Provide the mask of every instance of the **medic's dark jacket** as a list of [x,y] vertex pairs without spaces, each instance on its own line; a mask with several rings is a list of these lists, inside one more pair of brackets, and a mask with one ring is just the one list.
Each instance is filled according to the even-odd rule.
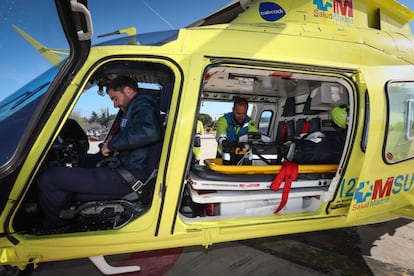
[[130,102],[127,108],[127,112],[123,114],[120,124],[120,129],[108,143],[108,149],[115,151],[119,151],[119,155],[117,156],[121,162],[121,166],[127,169],[138,178],[142,178],[142,171],[148,172],[148,162],[151,151],[151,145],[158,141],[161,137],[161,127],[159,111],[159,105],[156,99],[153,95],[138,93]]

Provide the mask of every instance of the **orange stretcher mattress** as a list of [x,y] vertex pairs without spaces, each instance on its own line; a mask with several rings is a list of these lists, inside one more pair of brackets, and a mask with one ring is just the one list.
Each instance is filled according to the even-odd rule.
[[[282,166],[283,165],[223,165],[222,158],[218,158],[214,159],[205,159],[204,161],[206,165],[210,169],[216,172],[226,174],[278,174]],[[304,165],[298,165],[298,173],[335,173],[338,168],[338,164],[308,164]]]

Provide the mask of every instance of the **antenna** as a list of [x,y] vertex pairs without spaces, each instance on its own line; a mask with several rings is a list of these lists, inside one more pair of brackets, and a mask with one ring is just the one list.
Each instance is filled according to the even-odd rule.
[[128,27],[124,28],[108,33],[96,36],[99,38],[105,37],[113,35],[124,34],[126,34],[129,38],[128,44],[131,45],[137,45],[139,44],[136,39],[136,28],[132,26],[133,27]]

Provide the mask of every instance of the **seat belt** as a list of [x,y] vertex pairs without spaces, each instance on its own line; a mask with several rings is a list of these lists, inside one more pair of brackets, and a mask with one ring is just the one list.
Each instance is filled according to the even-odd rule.
[[145,182],[143,182],[139,179],[135,178],[135,176],[128,170],[124,168],[120,167],[114,169],[121,175],[121,176],[131,187],[131,189],[135,192],[139,194],[141,194],[143,189],[153,178],[157,176],[157,174],[158,170],[154,169],[150,176],[149,176]]
[[291,188],[292,182],[296,180],[297,178],[298,170],[298,166],[296,163],[290,162],[284,162],[279,172],[274,179],[270,187],[271,190],[276,191],[280,189],[281,185],[284,180],[284,185],[282,193],[282,198],[277,209],[273,212],[276,214],[277,213],[284,208],[288,200],[288,196]]
[[145,182],[143,182],[139,179],[138,179],[127,169],[119,166],[120,164],[120,160],[116,157],[109,157],[102,160],[96,164],[96,167],[109,167],[117,171],[124,180],[130,185],[132,190],[137,193],[140,194],[147,183],[153,178],[157,176],[157,172],[158,172],[156,169],[152,171],[151,175],[149,176]]

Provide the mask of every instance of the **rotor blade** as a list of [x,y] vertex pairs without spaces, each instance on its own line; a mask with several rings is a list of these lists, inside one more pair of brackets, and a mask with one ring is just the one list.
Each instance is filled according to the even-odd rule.
[[27,41],[42,55],[51,63],[55,66],[60,63],[63,59],[63,58],[56,54],[53,50],[49,49],[33,38],[28,34],[15,25],[12,25],[13,28]]

